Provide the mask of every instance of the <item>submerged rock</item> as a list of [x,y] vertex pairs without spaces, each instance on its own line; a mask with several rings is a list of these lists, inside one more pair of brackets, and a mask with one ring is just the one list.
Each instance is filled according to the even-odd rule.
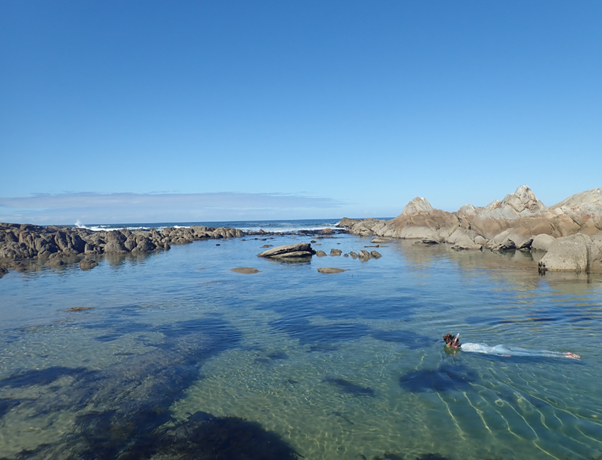
[[325,268],[320,268],[316,270],[319,272],[325,274],[329,274],[340,273],[346,271],[344,270],[345,269],[324,267]]
[[79,263],[79,265],[80,269],[86,271],[98,266],[98,262],[92,259],[82,259]]
[[231,271],[238,273],[245,274],[254,274],[260,272],[257,269],[249,267],[235,267],[237,268],[233,268]]

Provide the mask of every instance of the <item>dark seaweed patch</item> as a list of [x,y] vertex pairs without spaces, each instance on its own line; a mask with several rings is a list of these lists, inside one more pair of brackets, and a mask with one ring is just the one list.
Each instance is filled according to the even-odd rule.
[[65,376],[80,376],[85,373],[89,374],[94,372],[89,371],[85,368],[81,367],[77,368],[71,368],[59,366],[52,367],[40,370],[30,370],[11,376],[0,381],[0,388],[6,387],[15,388],[37,385],[48,385]]
[[170,458],[181,460],[256,460],[296,460],[301,456],[276,433],[265,430],[258,422],[251,422],[235,417],[212,417],[206,420],[199,422],[188,421],[174,429],[164,432],[157,441],[157,453],[166,455]]
[[18,406],[19,405],[21,401],[18,399],[0,399],[0,419],[14,407]]
[[[16,458],[42,460],[47,458],[94,460],[117,458],[121,460],[138,460],[147,459],[160,452],[160,446],[156,442],[165,423],[171,420],[169,409],[175,400],[180,400],[189,386],[202,377],[200,372],[202,364],[209,358],[226,349],[238,346],[241,338],[240,332],[221,319],[213,316],[201,319],[174,323],[162,329],[166,336],[164,343],[150,351],[129,357],[105,370],[90,372],[85,369],[53,368],[43,371],[31,371],[4,379],[0,384],[6,387],[51,383],[63,375],[76,375],[80,377],[68,387],[58,387],[30,404],[36,413],[33,417],[59,410],[70,410],[79,413],[76,423],[77,430],[73,433],[60,438],[53,444],[42,446],[31,452],[24,451]],[[216,454],[203,457],[187,457],[185,452],[176,458],[230,458],[216,447]],[[91,407],[112,407],[112,411],[94,410],[80,415]],[[170,438],[165,437],[161,440],[168,445]],[[208,421],[198,416],[203,423]]]
[[439,392],[443,392],[453,390],[469,390],[472,388],[470,384],[478,381],[478,376],[473,370],[466,366],[462,365],[457,365],[441,364],[438,369],[432,370],[420,370],[408,373],[402,376],[399,381],[401,387],[407,391],[414,392],[428,392],[432,391]]
[[329,343],[354,340],[365,336],[369,334],[370,328],[362,324],[348,323],[340,323],[328,325],[312,325],[307,318],[292,317],[294,318],[284,318],[270,322],[269,325],[276,330],[285,332],[294,338],[299,339],[301,345],[312,344],[322,342]]
[[374,330],[370,335],[375,339],[388,342],[393,342],[402,344],[411,349],[427,348],[438,341],[438,339],[434,339],[411,331],[405,330],[384,331],[380,330]]
[[363,387],[355,384],[345,379],[341,378],[337,378],[326,376],[323,381],[330,384],[334,385],[346,393],[355,395],[360,396],[375,396],[374,390],[368,387]]

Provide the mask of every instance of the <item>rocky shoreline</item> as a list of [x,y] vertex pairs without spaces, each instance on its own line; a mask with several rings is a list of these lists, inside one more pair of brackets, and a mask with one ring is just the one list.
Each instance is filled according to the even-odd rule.
[[[337,233],[346,233],[373,238],[373,243],[386,242],[395,239],[410,239],[421,245],[449,244],[453,250],[481,250],[502,251],[513,250],[538,252],[540,274],[549,271],[602,272],[602,189],[593,189],[574,195],[551,207],[546,207],[534,194],[528,186],[523,185],[500,201],[496,200],[484,208],[467,204],[454,213],[433,208],[425,198],[418,197],[409,202],[399,216],[391,220],[366,219],[358,220],[343,218],[335,229],[270,233],[264,231],[246,232],[236,228],[196,226],[132,231],[128,230],[94,231],[84,228],[0,223],[0,278],[10,270],[24,271],[23,261],[36,259],[50,266],[59,266],[67,262],[77,262],[82,270],[88,270],[97,265],[96,257],[109,255],[142,254],[170,249],[171,245],[188,244],[198,240],[233,238],[253,236],[262,239],[277,235],[296,235],[325,238]],[[381,257],[375,252],[360,251],[359,255],[352,252],[350,256],[361,260]],[[298,250],[309,252],[303,255],[314,256],[312,247]],[[322,251],[317,251],[316,256],[326,256]],[[270,249],[267,257],[275,257]],[[286,259],[291,255],[275,255]]]
[[523,185],[500,201],[496,200],[485,207],[466,205],[454,213],[433,208],[425,198],[417,197],[406,205],[401,215],[389,221],[374,219],[356,220],[345,218],[338,224],[354,235],[410,239],[415,239],[418,245],[449,244],[456,250],[484,250],[499,251],[514,250],[540,252],[544,254],[539,263],[540,274],[549,271],[602,272],[602,189],[598,188],[576,194],[551,207],[546,207],[534,194],[528,186]]
[[82,271],[94,268],[97,264],[96,257],[108,255],[134,255],[169,250],[172,245],[180,245],[202,240],[213,239],[238,238],[252,236],[262,239],[277,235],[293,235],[327,237],[336,233],[347,233],[346,229],[311,231],[303,230],[285,233],[274,233],[261,230],[254,232],[246,232],[236,228],[199,226],[181,227],[167,227],[159,231],[155,229],[130,231],[126,229],[103,231],[95,231],[85,228],[77,228],[66,226],[40,226],[29,224],[0,223],[0,278],[11,270],[24,271],[26,267],[23,262],[37,259],[47,265],[56,267],[69,263],[78,263]]

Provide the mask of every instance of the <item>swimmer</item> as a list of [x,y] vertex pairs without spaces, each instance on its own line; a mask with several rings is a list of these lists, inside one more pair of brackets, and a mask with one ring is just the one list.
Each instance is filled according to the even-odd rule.
[[461,348],[461,343],[460,345],[459,338],[460,334],[458,333],[455,337],[450,334],[445,334],[447,335],[443,336],[443,340],[446,342],[446,346],[452,348],[457,348],[455,349]]
[[495,355],[504,357],[519,356],[534,356],[558,358],[566,358],[579,360],[581,357],[577,354],[570,352],[556,352],[545,350],[531,350],[523,348],[507,346],[503,345],[489,346],[487,344],[467,343],[462,347],[459,341],[459,333],[455,337],[451,334],[446,334],[443,338],[446,344],[446,349],[455,351],[461,349],[466,352],[474,352]]

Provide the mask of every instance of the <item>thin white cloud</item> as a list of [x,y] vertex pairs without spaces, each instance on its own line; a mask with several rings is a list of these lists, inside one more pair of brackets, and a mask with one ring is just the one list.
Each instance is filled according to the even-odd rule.
[[342,203],[332,199],[300,195],[273,193],[240,193],[232,192],[210,193],[149,193],[145,194],[131,193],[115,193],[105,194],[89,192],[46,194],[37,194],[27,197],[0,197],[0,221],[9,222],[26,222],[43,224],[56,223],[72,223],[77,220],[90,223],[161,222],[228,220],[293,218],[296,213],[315,215],[340,208]]

